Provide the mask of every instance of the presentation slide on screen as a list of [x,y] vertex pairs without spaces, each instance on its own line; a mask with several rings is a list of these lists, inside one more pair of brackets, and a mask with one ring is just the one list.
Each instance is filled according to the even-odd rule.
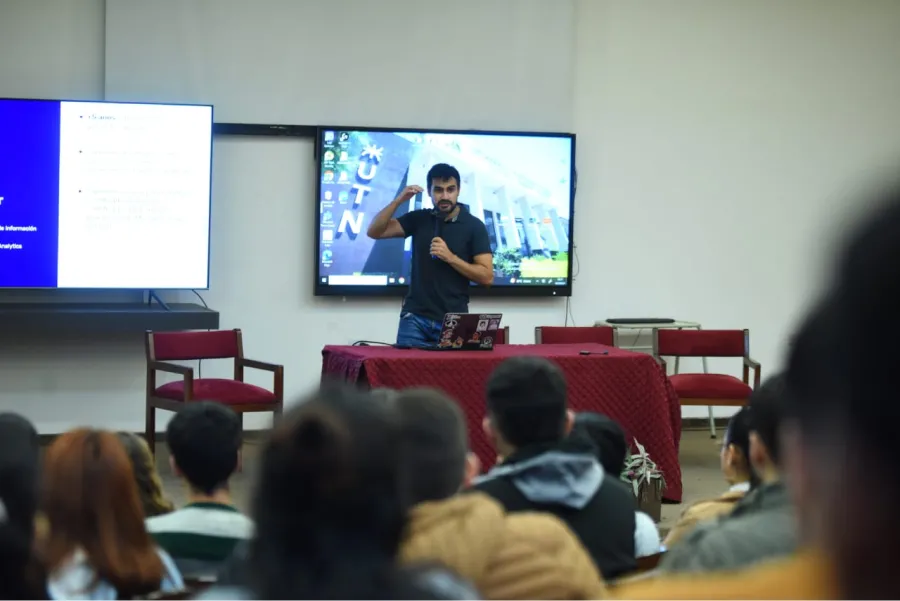
[[51,288],[205,288],[208,283],[208,267],[212,107],[199,106],[24,100],[0,100],[0,287]]
[[[370,240],[365,233],[375,215],[408,184],[427,188],[426,174],[435,163],[447,163],[457,168],[461,175],[459,201],[484,222],[494,255],[495,285],[566,285],[569,268],[569,227],[572,184],[572,140],[565,136],[546,136],[339,130],[322,130],[319,142],[320,172],[319,284],[327,286],[405,286],[409,280],[412,240]],[[395,216],[414,210],[434,208],[427,192],[411,199]]]

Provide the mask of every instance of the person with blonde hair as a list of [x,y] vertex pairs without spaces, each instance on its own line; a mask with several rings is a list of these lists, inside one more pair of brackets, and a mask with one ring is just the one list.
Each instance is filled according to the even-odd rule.
[[174,510],[174,504],[164,496],[163,488],[159,474],[155,466],[154,458],[145,440],[136,434],[128,432],[118,432],[117,435],[128,453],[132,466],[145,517],[148,518],[169,513]]

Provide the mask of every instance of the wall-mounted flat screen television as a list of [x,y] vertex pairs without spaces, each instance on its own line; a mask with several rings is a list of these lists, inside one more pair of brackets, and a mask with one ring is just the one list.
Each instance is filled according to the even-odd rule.
[[461,176],[458,201],[485,224],[493,255],[494,285],[487,289],[473,284],[472,295],[521,296],[570,296],[572,288],[572,238],[574,209],[575,135],[567,133],[501,132],[334,127],[320,127],[316,149],[317,171],[315,295],[399,296],[406,293],[410,276],[411,239],[372,240],[365,234],[372,219],[408,185],[417,185],[425,189],[398,209],[395,218],[413,210],[434,208],[427,189],[426,176],[433,164],[444,163],[454,166]]
[[208,288],[213,106],[15,99],[0,99],[0,288],[135,289],[185,289]]

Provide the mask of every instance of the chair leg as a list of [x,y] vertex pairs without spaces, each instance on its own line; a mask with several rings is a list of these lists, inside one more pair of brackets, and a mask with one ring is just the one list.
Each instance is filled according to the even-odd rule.
[[710,432],[711,438],[714,439],[717,437],[715,424],[713,407],[708,405],[708,411]]
[[151,453],[151,455],[155,455],[155,409],[148,400],[146,407],[145,426],[145,439]]

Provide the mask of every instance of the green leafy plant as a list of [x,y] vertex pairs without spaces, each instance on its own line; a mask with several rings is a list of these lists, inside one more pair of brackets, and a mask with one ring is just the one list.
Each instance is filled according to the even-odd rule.
[[506,277],[521,277],[521,269],[522,257],[519,249],[513,248],[507,248],[494,254],[493,264],[495,272]]
[[657,465],[650,457],[645,448],[634,438],[636,452],[628,452],[620,479],[627,483],[630,482],[633,491],[636,498],[640,496],[641,487],[646,486],[648,491],[655,487],[660,491],[666,486],[663,474]]

